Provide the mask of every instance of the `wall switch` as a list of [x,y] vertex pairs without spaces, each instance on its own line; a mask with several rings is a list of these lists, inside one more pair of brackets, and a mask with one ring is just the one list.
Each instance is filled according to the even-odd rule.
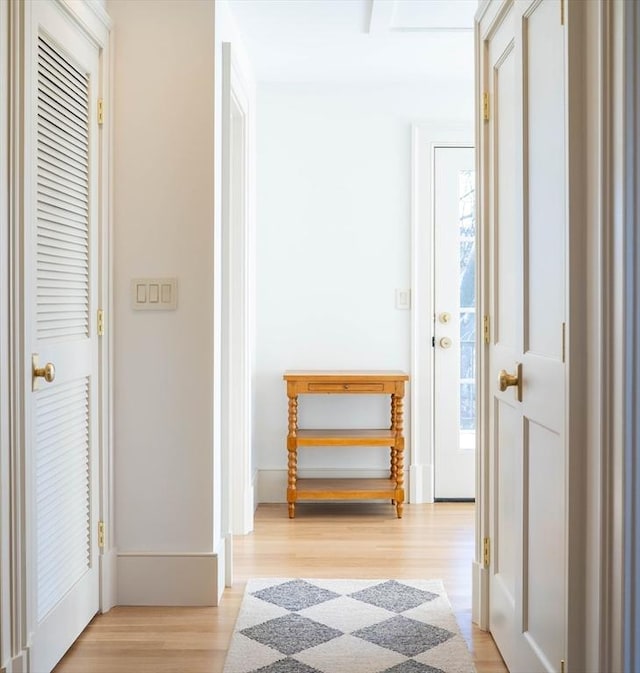
[[410,289],[395,289],[395,308],[399,310],[406,310],[410,309],[411,305],[411,293]]
[[177,278],[137,278],[131,280],[131,294],[132,308],[136,310],[175,310],[177,307]]

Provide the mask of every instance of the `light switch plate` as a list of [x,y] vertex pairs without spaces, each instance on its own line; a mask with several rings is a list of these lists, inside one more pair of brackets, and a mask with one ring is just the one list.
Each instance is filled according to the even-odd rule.
[[131,280],[131,302],[133,310],[175,310],[177,307],[177,278],[135,278]]
[[410,289],[395,289],[395,308],[399,310],[406,310],[410,309],[411,305],[411,293]]

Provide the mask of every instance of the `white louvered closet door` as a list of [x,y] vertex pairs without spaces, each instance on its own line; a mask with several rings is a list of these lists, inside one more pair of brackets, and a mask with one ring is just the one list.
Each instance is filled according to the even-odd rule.
[[63,15],[56,3],[32,2],[32,63],[31,68],[32,114],[28,123],[31,131],[30,212],[26,214],[31,225],[27,235],[27,271],[31,280],[28,324],[31,332],[32,354],[37,354],[40,368],[51,362],[56,369],[53,381],[37,378],[31,396],[31,435],[28,442],[32,501],[29,517],[31,534],[31,623],[33,631],[30,661],[31,673],[45,673],[51,670],[98,610],[99,585],[97,536],[98,450],[98,369],[96,328],[98,213],[98,145],[97,105],[99,55],[97,49]]

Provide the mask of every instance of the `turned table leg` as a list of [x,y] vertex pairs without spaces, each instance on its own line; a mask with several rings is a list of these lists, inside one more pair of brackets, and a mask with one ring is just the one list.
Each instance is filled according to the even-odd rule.
[[297,499],[297,489],[296,485],[297,479],[297,412],[298,402],[297,395],[291,393],[288,397],[288,434],[287,439],[288,461],[288,485],[287,492],[288,510],[289,518],[293,519],[295,516],[295,503]]
[[[390,447],[390,478],[393,482],[397,482],[397,451],[394,443],[394,445]],[[396,425],[397,402],[395,394],[391,394],[391,422],[390,429],[395,435]],[[391,504],[396,505],[395,499],[391,499]]]
[[395,428],[395,452],[396,462],[395,466],[396,486],[396,490],[398,497],[396,500],[396,510],[398,518],[402,518],[404,505],[404,447],[403,424],[403,395],[395,394],[392,399],[395,403],[395,412],[394,416]]

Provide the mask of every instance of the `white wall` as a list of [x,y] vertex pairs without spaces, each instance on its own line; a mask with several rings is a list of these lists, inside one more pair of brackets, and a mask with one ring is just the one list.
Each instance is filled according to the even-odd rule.
[[[119,603],[216,602],[217,540],[214,509],[214,364],[213,291],[214,197],[214,3],[191,0],[134,1],[110,0],[106,6],[114,22],[114,317],[106,322],[115,329],[115,483],[119,594]],[[130,280],[140,276],[176,276],[178,280],[178,309],[170,312],[135,312],[130,306]]]
[[[264,501],[285,499],[286,437],[286,397],[282,374],[285,369],[410,369],[410,311],[395,310],[394,290],[410,286],[411,122],[432,119],[471,119],[473,108],[472,63],[467,86],[432,89],[428,86],[403,84],[367,86],[329,85],[260,85],[258,90],[257,309],[256,443],[260,481],[259,497]],[[306,396],[299,403],[300,426],[379,427],[390,422],[387,397]],[[334,450],[309,449],[299,452],[299,473],[317,470],[356,469],[388,470],[388,450],[355,448]],[[405,406],[408,438],[410,389]],[[405,467],[411,450],[407,445]]]

